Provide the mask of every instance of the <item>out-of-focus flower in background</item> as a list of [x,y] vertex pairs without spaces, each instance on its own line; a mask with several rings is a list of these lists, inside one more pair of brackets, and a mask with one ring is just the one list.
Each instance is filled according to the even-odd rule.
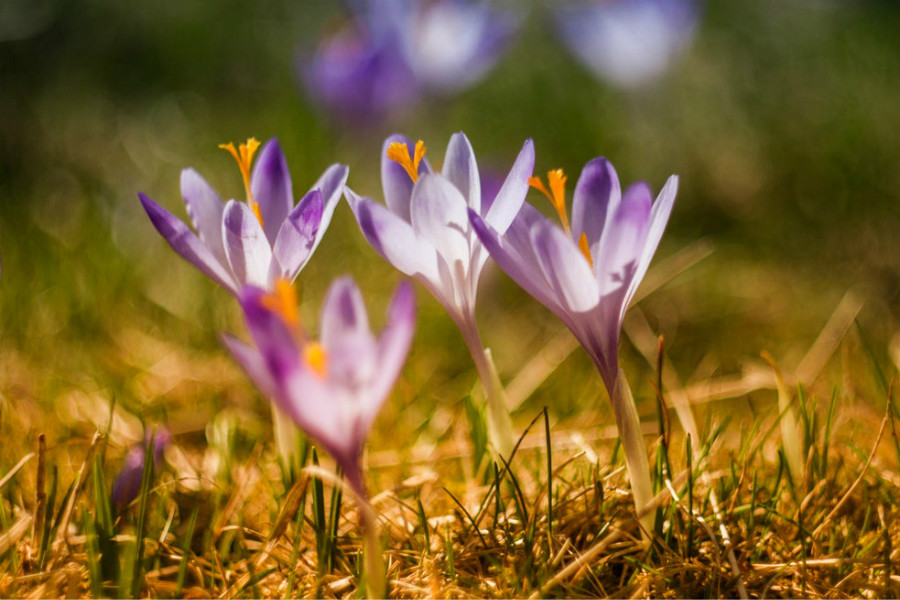
[[[671,176],[654,202],[650,187],[643,181],[632,185],[622,194],[616,171],[606,158],[595,158],[584,167],[575,189],[570,224],[565,205],[565,176],[561,170],[549,171],[547,186],[539,178],[531,178],[532,185],[546,195],[558,213],[562,228],[529,204],[524,205],[504,237],[476,212],[469,210],[469,216],[475,231],[497,264],[524,289],[553,312],[567,325],[595,363],[610,398],[625,455],[637,510],[641,511],[652,496],[649,468],[637,411],[627,383],[618,366],[618,348],[625,311],[646,271],[660,241],[676,198],[678,177]],[[648,531],[654,514],[648,513],[642,521]]]
[[689,0],[610,0],[592,1],[579,0],[569,3],[552,5],[560,37],[569,50],[597,77],[619,87],[634,88],[647,84],[661,76],[688,45],[696,31],[700,9],[696,2]]
[[353,15],[333,34],[323,38],[313,56],[301,62],[300,69],[303,81],[311,97],[325,110],[352,123],[363,124],[386,117],[415,103],[422,94],[447,95],[457,93],[481,80],[495,64],[505,49],[520,20],[516,13],[491,7],[488,3],[465,0],[412,1],[402,0],[384,2],[370,0],[352,3]]
[[311,256],[327,229],[349,173],[347,166],[336,164],[330,166],[302,199],[294,206],[291,178],[281,148],[274,138],[267,142],[251,171],[253,155],[259,144],[253,137],[237,149],[231,144],[223,145],[237,160],[243,178],[247,202],[230,200],[226,203],[198,172],[185,168],[181,177],[182,196],[196,233],[183,222],[141,192],[139,198],[152,223],[176,252],[217,283],[237,296],[243,286],[249,284],[269,289],[280,279],[294,280]]
[[172,441],[171,433],[164,426],[156,427],[155,436],[151,430],[145,430],[145,439],[131,447],[125,458],[123,465],[113,484],[112,493],[112,499],[116,509],[121,510],[136,498],[140,492],[144,469],[151,438],[153,439],[153,449],[152,458],[155,469],[162,460],[165,449]]
[[362,14],[351,17],[335,34],[322,39],[313,57],[300,63],[301,78],[311,98],[324,110],[355,125],[380,120],[392,112],[411,105],[417,100],[419,93],[414,76],[401,54],[400,41],[380,28],[372,26]]
[[513,443],[511,425],[502,391],[488,351],[484,348],[476,323],[475,307],[479,278],[488,256],[469,222],[467,210],[475,212],[499,232],[505,232],[524,202],[534,163],[533,142],[527,140],[499,189],[493,182],[487,194],[483,193],[476,157],[468,138],[461,132],[452,135],[446,151],[442,172],[433,172],[426,158],[422,140],[414,144],[404,136],[394,135],[385,140],[381,155],[383,192],[387,206],[359,196],[346,187],[345,194],[365,237],[377,252],[400,271],[419,280],[443,306],[458,327],[474,360],[488,399],[488,423],[492,430],[492,445],[505,457],[509,458]]

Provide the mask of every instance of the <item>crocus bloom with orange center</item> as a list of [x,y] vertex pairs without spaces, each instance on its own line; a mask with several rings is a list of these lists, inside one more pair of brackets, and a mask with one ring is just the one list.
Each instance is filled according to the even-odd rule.
[[244,182],[247,201],[230,200],[226,203],[198,172],[186,168],[181,175],[181,191],[189,217],[196,231],[144,194],[139,194],[140,200],[152,223],[176,252],[217,283],[236,296],[245,284],[271,289],[279,279],[293,281],[308,261],[326,231],[348,175],[348,167],[337,164],[330,166],[302,199],[295,206],[291,179],[285,158],[277,141],[272,139],[264,145],[251,169],[255,140],[251,140],[236,149],[233,144],[222,145],[236,158]]
[[385,141],[382,151],[382,185],[387,206],[359,196],[346,187],[345,194],[365,237],[377,252],[400,271],[419,280],[445,308],[460,330],[474,361],[488,397],[489,421],[496,424],[493,446],[507,458],[512,448],[511,426],[499,424],[509,418],[497,377],[484,348],[476,323],[475,308],[478,282],[488,255],[469,222],[467,211],[476,212],[497,231],[505,231],[518,212],[525,198],[534,163],[534,151],[531,139],[525,142],[503,184],[495,194],[482,195],[480,174],[472,146],[464,134],[460,132],[452,135],[445,154],[442,171],[433,173],[421,142],[414,144],[405,137],[394,135]]
[[239,296],[255,349],[230,336],[223,338],[228,348],[260,390],[339,463],[354,491],[362,497],[366,497],[360,463],[363,445],[374,420],[399,375],[409,349],[414,330],[415,310],[413,289],[409,283],[401,283],[388,309],[387,324],[378,337],[371,331],[362,297],[353,280],[344,276],[331,285],[322,309],[319,342],[298,334],[297,326],[288,319],[283,308],[270,301],[271,293],[253,286],[247,286]]
[[[622,195],[618,177],[612,165],[604,158],[596,158],[585,166],[575,188],[570,229],[561,227],[527,203],[504,235],[475,211],[469,210],[470,220],[481,241],[499,266],[523,288],[557,315],[570,329],[593,360],[601,376],[610,399],[624,450],[636,505],[640,512],[652,496],[648,464],[637,412],[626,381],[618,366],[618,346],[625,312],[652,259],[667,223],[677,193],[678,177],[671,176],[654,202],[650,187],[644,182],[633,184]],[[652,524],[652,512],[642,519],[646,528]]]

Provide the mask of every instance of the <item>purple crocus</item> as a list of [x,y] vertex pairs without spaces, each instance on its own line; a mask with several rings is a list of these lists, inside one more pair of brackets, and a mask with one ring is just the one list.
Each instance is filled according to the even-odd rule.
[[[144,441],[136,444],[131,447],[126,455],[123,465],[113,484],[112,493],[112,500],[117,509],[121,510],[135,499],[140,491],[147,452],[149,448],[152,435],[150,431],[146,431]],[[171,443],[171,435],[165,427],[159,427],[156,431],[153,441],[153,454],[152,458],[155,466],[161,462],[165,448]]]
[[646,271],[665,229],[677,193],[678,177],[671,175],[654,203],[650,187],[644,182],[633,184],[622,195],[616,170],[606,158],[595,158],[584,167],[575,189],[570,224],[565,211],[565,175],[559,170],[548,173],[548,187],[535,177],[531,183],[550,199],[560,216],[562,228],[526,203],[505,236],[475,211],[469,210],[469,216],[476,233],[499,266],[524,289],[558,316],[570,329],[593,360],[602,378],[611,401],[625,454],[638,511],[652,498],[647,459],[636,408],[626,381],[619,368],[617,353],[625,311]]
[[699,15],[697,3],[691,0],[628,0],[584,1],[580,0],[554,10],[561,38],[570,51],[598,77],[624,88],[638,87],[655,79],[667,70],[673,61],[686,47],[694,35]]
[[300,70],[304,84],[312,99],[329,112],[355,124],[361,124],[380,119],[415,103],[419,94],[415,79],[400,50],[399,40],[380,29],[372,27],[362,15],[356,15],[333,35],[323,39],[312,58],[301,63]]
[[413,334],[415,313],[413,289],[408,283],[402,283],[397,290],[388,311],[387,324],[378,338],[371,331],[362,297],[352,278],[337,279],[330,287],[321,313],[321,343],[310,339],[299,325],[296,301],[287,282],[280,282],[274,293],[248,285],[241,293],[240,299],[255,349],[229,336],[224,337],[228,348],[260,390],[312,438],[330,453],[340,465],[355,492],[365,498],[360,461],[363,445],[374,420],[399,374],[409,349]]
[[225,204],[214,189],[194,169],[184,169],[181,176],[181,192],[196,233],[183,222],[141,192],[139,198],[152,223],[176,252],[217,283],[235,295],[247,284],[270,289],[278,279],[294,280],[308,261],[326,231],[348,175],[348,167],[337,164],[330,166],[302,199],[294,205],[291,179],[285,158],[276,139],[266,142],[251,172],[252,159],[259,143],[252,138],[237,149],[231,144],[221,146],[232,154],[237,161],[243,178],[247,202],[230,200]]
[[369,2],[370,10],[374,12],[385,30],[394,32],[404,58],[422,88],[429,92],[441,94],[455,93],[476,83],[488,73],[500,57],[517,27],[519,19],[513,12],[494,9],[487,2],[466,0],[441,0],[435,1],[402,0],[394,2]]
[[476,213],[496,231],[504,232],[516,216],[528,191],[528,181],[534,165],[534,150],[531,140],[526,141],[499,191],[489,197],[483,194],[475,155],[468,138],[461,132],[453,135],[448,145],[442,171],[434,173],[425,156],[425,146],[421,140],[415,144],[403,136],[395,135],[386,139],[382,153],[382,185],[387,206],[359,196],[346,187],[345,194],[365,237],[378,253],[400,271],[419,280],[445,308],[460,330],[473,358],[487,395],[489,424],[494,429],[492,443],[507,458],[512,448],[511,425],[500,385],[488,352],[484,349],[475,319],[475,306],[479,277],[488,256],[469,222],[467,211]]

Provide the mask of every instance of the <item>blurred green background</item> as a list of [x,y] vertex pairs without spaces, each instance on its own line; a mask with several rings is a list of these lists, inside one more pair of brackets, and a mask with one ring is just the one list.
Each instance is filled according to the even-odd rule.
[[[547,17],[551,3],[534,3],[511,47],[487,78],[455,98],[425,100],[407,113],[364,129],[342,126],[315,111],[301,87],[295,66],[342,15],[341,5],[326,2],[161,0],[147,4],[105,0],[1,0],[0,15],[0,392],[6,423],[12,410],[31,428],[47,427],[38,417],[72,394],[112,396],[131,411],[181,423],[174,428],[189,432],[221,406],[242,406],[266,420],[264,407],[218,341],[223,330],[245,334],[233,299],[174,254],[149,223],[135,196],[141,190],[186,219],[179,192],[179,170],[193,165],[227,198],[243,196],[235,163],[216,146],[222,142],[278,136],[286,153],[297,197],[334,161],[350,165],[350,186],[380,200],[379,151],[384,136],[397,130],[426,142],[431,160],[439,165],[450,133],[466,131],[483,168],[507,169],[526,137],[536,140],[536,174],[561,166],[570,176],[570,193],[582,165],[597,154],[612,159],[624,184],[644,178],[657,191],[670,173],[681,175],[679,198],[655,262],[704,237],[716,252],[642,302],[653,328],[666,336],[669,354],[685,376],[704,361],[727,374],[764,349],[787,362],[802,356],[846,290],[855,285],[867,302],[860,319],[878,349],[886,348],[900,316],[900,11],[895,1],[774,0],[707,3],[693,44],[665,77],[640,91],[624,92],[597,81],[560,46]],[[415,346],[396,401],[413,430],[440,407],[451,409],[476,381],[462,339],[436,303],[420,288],[420,314]],[[349,272],[360,282],[376,325],[399,275],[367,246],[345,204],[340,206],[322,245],[300,277],[304,319],[314,324],[324,292],[332,278]],[[478,307],[483,336],[507,379],[563,326],[495,269],[484,275]],[[576,352],[531,399],[525,422],[545,403],[563,418],[594,404],[598,383],[587,358]],[[625,343],[623,354],[638,393],[651,371]]]

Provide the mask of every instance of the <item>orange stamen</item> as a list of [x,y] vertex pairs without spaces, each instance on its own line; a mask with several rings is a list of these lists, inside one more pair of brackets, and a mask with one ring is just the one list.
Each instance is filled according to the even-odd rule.
[[579,248],[587,260],[590,266],[593,268],[593,261],[586,233],[582,233],[579,239],[579,243],[578,244]]
[[549,185],[549,191],[539,177],[531,177],[528,181],[529,185],[533,187],[546,196],[558,214],[565,231],[571,235],[571,230],[566,210],[565,197],[565,189],[566,177],[562,169],[556,169],[548,172],[547,177]]
[[279,315],[291,328],[296,329],[300,327],[296,292],[291,282],[285,279],[279,279],[275,284],[274,291],[266,293],[262,298],[262,302],[263,306]]
[[320,377],[324,377],[327,371],[328,355],[322,345],[314,341],[310,341],[303,347],[303,358],[306,364]]
[[386,153],[387,158],[396,162],[404,168],[414,183],[418,180],[418,170],[421,162],[426,152],[426,148],[422,140],[418,140],[415,145],[414,154],[411,155],[406,144],[402,142],[395,142],[390,144]]
[[263,220],[258,203],[255,202],[250,188],[250,174],[253,157],[260,144],[255,138],[251,137],[244,143],[240,144],[236,150],[234,143],[220,144],[219,148],[226,150],[232,155],[238,164],[243,180],[248,204],[253,211],[261,226],[263,226]]

